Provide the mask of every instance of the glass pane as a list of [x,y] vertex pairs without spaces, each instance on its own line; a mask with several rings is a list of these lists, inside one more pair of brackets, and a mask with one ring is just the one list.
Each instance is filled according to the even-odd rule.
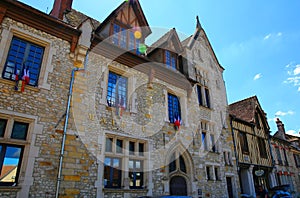
[[5,130],[7,121],[8,120],[0,119],[0,137],[3,137],[4,135]]
[[16,180],[17,172],[21,154],[22,150],[22,148],[8,146],[6,149],[5,155],[1,172],[0,178],[1,178],[0,182],[15,182]]
[[111,138],[106,138],[105,151],[108,152],[112,152],[112,145],[113,139]]
[[143,143],[139,143],[139,155],[142,156],[144,155],[144,144]]
[[111,158],[106,157],[104,162],[105,166],[110,166],[111,163],[109,162],[111,162]]
[[135,142],[129,142],[129,153],[130,155],[134,155],[134,152],[135,148],[134,148],[135,146]]
[[115,146],[117,146],[116,151],[118,153],[122,153],[123,151],[122,152],[123,146],[123,141],[118,139],[117,141],[117,145]]
[[116,158],[114,159],[113,160],[113,167],[118,167],[116,168],[120,167],[120,160]]
[[141,162],[140,161],[136,161],[135,167],[136,169],[140,169],[141,167]]
[[185,162],[182,156],[181,155],[179,159],[180,163],[180,169],[181,171],[186,173],[186,167]]
[[14,122],[13,130],[11,136],[11,138],[17,139],[26,140],[28,128],[29,124],[27,123],[18,122]]
[[134,161],[133,160],[129,160],[129,168],[132,169],[134,168]]

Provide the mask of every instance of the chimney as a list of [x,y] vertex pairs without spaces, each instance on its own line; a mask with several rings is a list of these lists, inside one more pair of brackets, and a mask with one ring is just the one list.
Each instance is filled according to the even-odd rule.
[[286,133],[285,132],[284,125],[280,119],[278,117],[276,121],[276,122],[278,130],[279,131]]
[[73,0],[55,0],[53,6],[52,11],[51,9],[50,15],[55,17],[56,18],[63,20],[64,14],[71,11],[72,7],[72,4]]
[[284,125],[280,119],[278,117],[276,121],[276,122],[278,130],[277,137],[282,138],[280,139],[286,140],[285,135],[285,130]]

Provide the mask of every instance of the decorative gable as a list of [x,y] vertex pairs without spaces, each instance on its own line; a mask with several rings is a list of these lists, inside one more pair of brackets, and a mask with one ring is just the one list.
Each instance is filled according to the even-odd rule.
[[113,24],[117,24],[126,30],[129,30],[135,28],[139,28],[140,26],[141,36],[140,40],[143,42],[148,35],[151,34],[151,30],[143,12],[141,8],[140,4],[138,0],[132,0],[128,1],[125,1],[109,15],[99,26],[96,30],[95,33],[102,37],[103,38],[105,38],[111,35],[112,33]]

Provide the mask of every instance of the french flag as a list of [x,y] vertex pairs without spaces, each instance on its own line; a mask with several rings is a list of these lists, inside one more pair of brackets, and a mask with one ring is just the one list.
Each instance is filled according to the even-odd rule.
[[179,115],[177,113],[177,116],[174,116],[174,124],[175,130],[179,130],[182,123],[182,120],[181,120]]

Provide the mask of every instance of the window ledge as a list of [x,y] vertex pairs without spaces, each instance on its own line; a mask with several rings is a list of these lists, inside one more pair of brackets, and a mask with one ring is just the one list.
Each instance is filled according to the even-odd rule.
[[124,189],[108,188],[103,188],[103,192],[108,193],[112,193],[116,192],[121,193],[127,193],[142,192],[144,193],[148,192],[148,189]]
[[[14,87],[16,83],[15,81],[5,79],[1,78],[0,79],[0,83],[1,83],[12,86],[12,91],[18,92],[19,91],[15,91],[14,88]],[[26,85],[25,88],[25,93],[27,89],[28,90],[38,92],[40,91],[40,88],[29,86],[31,85]]]
[[15,192],[13,191],[18,191],[22,188],[19,186],[0,186],[0,192],[3,191],[8,191]]

